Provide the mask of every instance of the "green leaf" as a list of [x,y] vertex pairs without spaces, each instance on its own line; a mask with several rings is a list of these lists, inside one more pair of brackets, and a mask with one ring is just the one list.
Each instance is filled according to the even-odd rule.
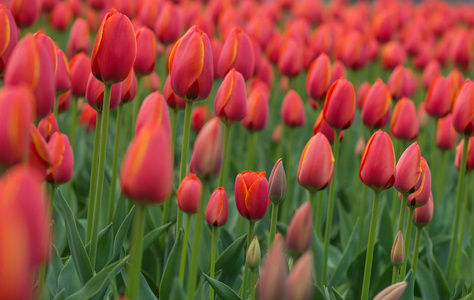
[[406,276],[405,275],[404,281],[407,281],[408,283],[407,287],[406,287],[405,291],[399,300],[413,300],[414,298],[414,280],[413,271],[410,269]]
[[214,279],[203,273],[205,277],[205,278],[213,288],[216,293],[221,299],[232,300],[242,300],[230,287],[219,281]]
[[135,207],[132,207],[132,208],[120,226],[117,232],[114,243],[113,254],[111,259],[109,262],[114,260],[118,257],[123,246],[123,244],[127,236],[128,231],[132,220],[134,215]]
[[[314,257],[319,257],[319,258],[323,257],[323,248],[321,242],[318,237],[314,232],[312,242],[311,249],[314,254]],[[322,274],[322,259],[314,259],[314,266],[316,281],[318,286],[321,286],[321,283],[322,279],[320,275],[319,277],[318,274]]]
[[349,238],[344,253],[337,266],[330,281],[329,286],[337,286],[340,282],[341,279],[344,275],[350,263],[352,256],[354,252],[353,249],[355,248],[357,240],[356,237],[357,237],[359,222],[357,221]]
[[58,252],[54,245],[50,245],[52,246],[52,255],[50,259],[50,264],[47,271],[46,285],[51,295],[55,295],[57,293],[58,289],[58,278],[60,273],[64,266],[58,254]]
[[381,246],[382,246],[386,253],[390,254],[393,243],[395,236],[393,236],[394,230],[392,226],[392,222],[390,222],[390,216],[389,205],[385,205],[390,202],[383,202],[383,205],[378,224],[377,229],[378,227],[378,232],[376,236],[379,240]]
[[438,291],[438,294],[441,299],[448,299],[451,293],[447,282],[441,269],[435,260],[434,257],[432,257],[428,259],[430,270],[435,281],[435,285]]
[[56,203],[59,204],[63,214],[63,219],[65,220],[66,226],[67,239],[72,256],[73,262],[81,283],[84,284],[93,276],[93,273],[90,261],[84,246],[78,232],[77,227],[74,216],[69,206],[65,200],[63,195],[60,190],[57,190],[60,196]]
[[338,292],[334,287],[332,287],[332,291],[336,299],[337,300],[344,300],[344,299]]
[[106,266],[109,259],[113,252],[113,238],[114,240],[113,231],[113,227],[110,223],[108,226],[99,232],[98,239],[97,255],[96,266],[96,272],[98,272]]
[[350,217],[344,209],[342,205],[338,205],[337,208],[339,218],[340,222],[340,234],[341,250],[342,248],[346,249],[346,248],[349,238],[350,235],[353,230],[354,226],[352,224]]
[[170,296],[172,285],[173,279],[179,275],[179,268],[181,252],[182,247],[183,243],[183,231],[181,228],[176,236],[176,240],[166,263],[162,279],[160,284],[159,293],[160,293],[159,298],[162,299],[171,299]]
[[181,300],[182,300],[186,299],[186,295],[184,290],[180,283],[178,278],[175,278],[173,282],[173,286],[170,299]]
[[217,271],[222,269],[224,273],[227,269],[231,269],[234,264],[238,262],[237,258],[243,249],[244,246],[246,241],[247,234],[245,234],[236,240],[220,254],[216,262],[215,269]]
[[[147,300],[158,300],[149,285],[142,273],[140,273],[139,284],[139,290],[138,299]],[[128,283],[128,281],[127,272],[123,270],[121,273],[126,287]],[[174,298],[169,298],[172,299]]]
[[65,290],[63,289],[52,299],[55,300],[64,300],[66,295],[65,294]]
[[58,277],[58,290],[65,290],[65,296],[68,296],[79,290],[82,286],[81,282],[75,269],[74,264],[71,257],[66,262]]
[[445,298],[440,298],[437,292],[436,286],[435,285],[435,281],[429,269],[420,261],[418,261],[416,276],[415,280],[418,284],[418,286],[424,299],[436,300],[439,299],[447,299]]
[[66,300],[79,300],[88,299],[92,297],[101,291],[104,285],[108,280],[110,276],[115,276],[125,264],[128,259],[128,255],[121,260],[109,265],[103,269],[92,278],[78,291],[72,295],[66,298]]
[[143,250],[146,250],[159,236],[169,228],[172,224],[171,222],[168,223],[163,225],[157,228],[156,228],[149,232],[144,236],[143,245]]
[[312,299],[315,300],[319,300],[324,298],[324,294],[319,287],[320,286],[314,285],[313,295]]

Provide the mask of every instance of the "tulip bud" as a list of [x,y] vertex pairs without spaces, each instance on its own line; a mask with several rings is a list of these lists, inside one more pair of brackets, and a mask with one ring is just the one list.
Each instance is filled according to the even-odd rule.
[[287,76],[292,77],[297,76],[303,69],[303,45],[300,44],[296,38],[292,37],[288,37],[283,40],[278,56],[278,70],[283,74]]
[[216,116],[220,118],[225,124],[230,124],[243,120],[247,114],[247,96],[244,78],[241,74],[234,69],[232,69],[227,74],[217,92],[214,104],[214,109]]
[[202,185],[200,179],[193,173],[191,173],[183,179],[177,191],[177,201],[179,209],[188,214],[193,214],[197,213],[199,206],[201,195],[202,189]]
[[334,159],[329,141],[327,139],[323,134],[319,133],[310,138],[303,150],[300,160],[297,177],[299,184],[311,192],[315,192],[326,188],[331,183],[334,170]]
[[222,135],[222,131],[219,119],[213,118],[207,122],[199,133],[194,144],[193,154],[192,155],[190,165],[190,171],[196,174],[205,180],[209,180],[218,176],[222,165],[222,151],[223,144]]
[[452,115],[448,114],[446,117],[438,119],[437,124],[438,128],[437,129],[437,137],[436,139],[437,147],[443,150],[449,150],[454,148],[458,139],[458,135],[454,128],[452,124]]
[[387,83],[392,97],[397,100],[406,97],[410,97],[414,95],[416,88],[416,80],[411,70],[409,69],[405,69],[402,65],[398,65],[393,71]]
[[452,88],[453,94],[454,92],[453,97],[455,96],[459,88],[463,83],[465,80],[463,75],[457,68],[453,68],[449,74],[448,73],[447,79],[451,81]]
[[266,127],[268,119],[269,109],[269,103],[268,94],[261,88],[254,88],[252,92],[250,93],[248,101],[248,111],[246,117],[242,121],[242,125],[247,129],[253,131],[261,131]]
[[[104,94],[104,90],[105,84],[94,77],[92,73],[91,73],[88,80],[85,97],[89,105],[98,111],[102,111],[103,107]],[[121,99],[122,91],[122,82],[112,85],[110,103],[110,110],[117,108],[120,103]]]
[[261,268],[259,279],[258,291],[259,299],[264,300],[273,300],[286,299],[287,295],[286,281],[288,270],[287,264],[284,253],[284,244],[282,239],[276,239],[275,242]]
[[70,73],[69,64],[65,55],[59,48],[56,49],[58,65],[57,70],[55,76],[56,87],[56,91],[60,93],[65,92],[71,89],[71,75]]
[[[470,170],[474,169],[474,147],[471,147],[471,142],[474,138],[470,137],[469,140],[467,151],[466,170]],[[463,153],[464,139],[462,139],[456,148],[456,152],[455,161],[454,161],[456,169],[459,170],[460,168],[462,155]]]
[[299,254],[304,252],[309,249],[312,241],[313,231],[313,225],[311,213],[311,204],[308,200],[296,211],[288,227],[286,238],[286,247],[290,250]]
[[56,119],[53,113],[50,113],[49,115],[41,120],[38,125],[38,129],[41,134],[46,141],[49,141],[53,134],[58,131],[58,124]]
[[441,67],[439,63],[436,59],[431,59],[425,67],[423,73],[423,84],[426,90],[427,89],[431,86],[431,85],[434,79],[440,75],[441,75]]
[[97,79],[107,84],[112,84],[121,82],[128,76],[135,62],[137,50],[137,45],[133,27],[128,17],[112,9],[104,18],[101,24],[95,41],[91,59],[91,68],[92,72]]
[[[334,143],[335,133],[334,129],[331,128],[325,121],[323,117],[323,112],[320,112],[317,118],[313,128],[313,135],[315,135],[319,132],[325,135],[329,142],[332,144]],[[344,135],[344,131],[340,131],[339,141],[341,142],[343,139]]]
[[358,109],[359,107],[359,110],[362,110],[366,97],[371,87],[371,86],[368,82],[364,82],[360,84],[358,89],[357,92],[357,99],[356,103]]
[[403,294],[408,284],[406,281],[402,281],[404,282],[399,282],[389,286],[380,292],[375,296],[373,300],[398,300]]
[[172,183],[173,157],[171,154],[170,139],[170,131],[162,125],[151,122],[143,127],[140,132],[134,139],[127,150],[122,163],[120,177],[120,181],[123,193],[131,199],[140,203],[163,203],[171,193]]
[[169,107],[175,109],[184,109],[186,105],[186,101],[183,99],[177,96],[172,89],[171,85],[170,76],[168,76],[164,85],[163,91],[163,95]]
[[3,77],[3,73],[12,52],[18,42],[18,29],[11,13],[4,4],[0,4],[0,21],[2,25],[0,28],[0,77]]
[[244,171],[244,172],[237,175],[235,182],[235,201],[238,211],[242,216],[250,221],[256,221],[262,219],[267,211],[270,200],[268,194],[268,184],[265,172]]
[[34,24],[37,20],[39,16],[41,11],[42,1],[38,0],[27,1],[19,0],[11,0],[9,8],[14,18],[17,25],[21,27],[29,27]]
[[415,191],[408,196],[408,200],[407,202],[409,207],[415,207],[413,208],[419,207],[424,205],[428,202],[431,191],[431,175],[429,167],[425,159],[422,156],[422,160],[421,164],[422,168],[422,173],[415,187]]
[[77,18],[74,22],[71,28],[68,41],[66,47],[67,56],[72,57],[79,53],[83,52],[88,55],[90,51],[90,29],[88,23],[83,19]]
[[352,125],[355,114],[355,92],[351,83],[344,79],[339,79],[331,86],[327,93],[323,113],[324,118],[330,127],[336,130],[340,130],[348,128]]
[[30,124],[30,132],[29,138],[30,136],[28,159],[28,166],[37,171],[42,177],[44,180],[46,177],[46,172],[49,167],[53,164],[53,159],[52,154],[48,146],[47,142],[38,130],[33,124]]
[[195,132],[199,132],[207,121],[208,121],[211,116],[207,105],[200,105],[193,108],[191,119],[191,127]]
[[58,31],[65,31],[69,26],[73,18],[73,13],[72,8],[70,4],[66,2],[60,2],[56,4],[55,5],[50,15],[49,20],[52,28],[56,29]]
[[283,121],[287,126],[292,127],[300,127],[304,126],[306,119],[305,114],[305,110],[303,102],[299,94],[295,90],[291,89],[285,96],[282,103],[281,112],[281,117]]
[[79,124],[83,125],[85,126],[87,131],[91,131],[95,130],[97,118],[97,111],[87,104],[83,105],[82,110],[79,116]]
[[395,177],[395,182],[394,187],[403,194],[407,195],[411,193],[415,192],[415,187],[422,173],[421,160],[421,151],[416,141],[404,151],[399,160],[396,166]]
[[337,80],[342,78],[346,78],[347,76],[345,66],[343,62],[339,60],[337,60],[332,64],[331,73],[331,80],[329,85],[328,88]]
[[279,204],[284,199],[286,192],[286,176],[281,157],[275,164],[271,172],[268,183],[268,191],[270,200],[275,204]]
[[392,118],[390,125],[390,133],[396,138],[407,141],[416,139],[418,135],[419,128],[417,112],[414,104],[409,98],[403,98],[399,100],[395,106]]
[[155,63],[157,54],[157,46],[155,34],[154,35],[153,31],[146,27],[140,27],[135,33],[136,40],[137,46],[137,54],[136,59],[134,63],[134,69],[138,76],[142,76],[147,75],[152,73],[155,67]]
[[216,227],[224,226],[227,222],[228,214],[228,204],[227,195],[223,187],[218,187],[220,188],[215,189],[210,198],[206,209],[205,216],[206,222],[210,225]]
[[257,236],[254,236],[253,240],[252,241],[248,247],[246,258],[246,263],[252,271],[253,270],[260,264],[261,257],[261,253],[260,246]]
[[154,26],[154,30],[159,41],[165,44],[173,43],[178,40],[183,30],[183,17],[181,12],[180,7],[175,5],[170,2],[166,2],[163,6]]
[[53,163],[47,171],[46,176],[47,181],[56,185],[61,184],[67,183],[72,179],[73,175],[74,159],[72,149],[68,139],[67,135],[57,132],[52,135],[52,136],[48,144],[48,147],[52,155]]
[[91,74],[90,60],[88,56],[82,52],[75,55],[70,61],[69,66],[71,77],[71,90],[75,96],[85,96],[90,74]]
[[387,43],[386,43],[381,50],[382,63],[384,68],[389,69],[393,69],[397,66],[399,65],[403,65],[406,59],[406,54],[404,49],[402,45],[397,41],[392,41]]
[[307,300],[311,299],[314,290],[313,267],[313,252],[308,251],[301,256],[293,267],[286,281],[287,288],[289,299],[296,300]]
[[168,64],[171,83],[174,92],[180,97],[184,99],[196,101],[204,99],[208,97],[211,91],[214,77],[212,52],[209,37],[196,26],[193,26],[185,33],[181,39],[176,42],[170,55]]
[[368,127],[376,129],[379,128],[383,128],[388,122],[390,115],[390,111],[392,99],[389,91],[387,87],[381,79],[377,79],[368,92],[363,105],[362,110],[361,119],[363,124]]
[[136,126],[135,131],[135,135],[138,135],[142,128],[149,123],[155,123],[161,125],[165,128],[166,132],[170,132],[171,129],[169,113],[167,105],[163,97],[159,91],[149,94],[145,99],[144,99],[137,116]]
[[367,143],[361,162],[359,176],[362,182],[373,190],[379,191],[385,190],[393,186],[395,182],[395,156],[392,142],[388,134],[379,129],[376,133],[374,133]]
[[153,92],[156,91],[161,90],[161,80],[159,76],[156,72],[152,72],[152,73],[143,77],[143,85],[145,90],[149,92]]
[[121,103],[127,103],[133,100],[134,100],[135,97],[137,93],[137,83],[134,70],[132,68],[130,73],[127,77],[122,83]]
[[433,215],[434,207],[433,196],[431,192],[430,195],[428,202],[424,205],[420,207],[415,208],[413,220],[415,226],[419,228],[421,228],[427,225],[431,222]]
[[467,79],[460,88],[455,98],[452,110],[453,122],[454,127],[457,132],[463,135],[472,135],[474,132],[474,85],[470,79]]
[[138,2],[138,7],[136,19],[141,23],[146,26],[152,29],[156,21],[161,7],[161,3],[157,1],[153,0],[145,0]]
[[226,74],[233,69],[242,74],[244,80],[248,80],[254,73],[255,61],[253,46],[251,41],[247,34],[237,27],[233,27],[227,36],[223,44],[221,53],[220,54],[218,66],[219,76],[226,77]]
[[309,96],[315,99],[322,99],[325,95],[330,85],[331,79],[331,66],[329,58],[324,52],[318,58],[314,60],[309,69],[306,79],[306,91],[308,92]]
[[425,103],[425,109],[427,113],[434,117],[439,118],[446,116],[450,112],[455,91],[452,90],[452,86],[451,81],[439,75],[431,84],[426,96]]
[[405,245],[402,233],[401,231],[398,231],[391,249],[391,261],[394,266],[398,268],[401,267],[405,259]]
[[43,33],[41,30],[40,30],[33,34],[33,35],[38,45],[42,45],[45,49],[49,58],[53,65],[54,75],[56,74],[57,70],[58,61],[57,56],[57,47],[51,38]]

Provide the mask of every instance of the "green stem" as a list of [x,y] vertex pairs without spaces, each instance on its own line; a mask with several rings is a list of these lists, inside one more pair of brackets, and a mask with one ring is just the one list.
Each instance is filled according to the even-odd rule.
[[54,102],[53,113],[56,118],[58,118],[58,111],[59,101],[58,97],[59,98],[57,94],[55,96]]
[[247,148],[247,153],[245,166],[245,170],[251,170],[253,166],[254,168],[255,158],[255,153],[257,145],[257,132],[255,131],[251,131],[248,137]]
[[369,232],[369,239],[367,248],[365,268],[364,271],[363,287],[362,288],[361,300],[368,300],[369,292],[371,273],[373,259],[373,255],[375,239],[377,218],[379,201],[380,196],[380,192],[375,191],[372,212],[370,227]]
[[331,227],[332,223],[333,213],[335,199],[335,190],[337,175],[336,177],[338,163],[339,145],[339,138],[340,132],[337,130],[335,130],[334,145],[334,160],[335,158],[333,177],[332,182],[330,186],[328,204],[328,210],[326,223],[325,234],[323,259],[322,282],[323,286],[327,284],[327,269],[329,254],[329,250]]
[[405,235],[405,259],[400,272],[399,281],[403,280],[406,274],[406,270],[407,266],[409,249],[411,236],[412,227],[413,221],[413,217],[415,208],[410,206],[409,208],[409,212],[407,221],[407,225]]
[[[293,168],[289,168],[287,174],[288,175],[286,196],[285,197],[283,205],[283,210],[281,216],[282,221],[286,223],[288,220],[290,212],[291,214],[292,207],[294,203],[293,192],[293,186],[294,188],[293,180],[295,176],[293,176]],[[292,160],[294,141],[294,136],[295,136],[293,128],[289,127],[288,130],[288,147],[286,153],[286,158],[287,166],[292,166],[293,163]],[[281,143],[284,138],[283,134]]]
[[[218,227],[213,226],[211,253],[210,268],[210,277],[213,278],[215,277],[215,260],[217,248],[218,231]],[[212,287],[210,289],[210,299],[213,300],[214,300],[214,291]]]
[[[443,189],[445,184],[443,184],[443,180],[446,177],[442,176],[437,176],[436,185],[436,198],[440,200],[437,201],[444,201],[443,197],[444,195],[443,194],[444,190]],[[445,174],[446,164],[448,151],[442,149],[440,163],[439,174]]]
[[87,225],[86,234],[86,238],[85,242],[86,244],[91,241],[92,229],[92,224],[94,212],[95,204],[95,199],[97,184],[97,178],[99,161],[100,143],[100,136],[103,116],[101,111],[97,111],[96,124],[94,142],[91,171],[90,176],[89,201],[88,206]]
[[397,282],[398,278],[398,274],[399,268],[395,266],[393,266],[392,277],[392,284],[395,284]]
[[140,271],[142,262],[143,250],[143,237],[145,225],[146,215],[146,206],[142,204],[137,204],[137,213],[134,217],[133,231],[132,240],[132,244],[130,260],[130,266],[128,272],[128,284],[127,295],[128,299],[133,300],[138,298],[139,288]]
[[447,265],[446,274],[447,279],[449,279],[451,274],[451,270],[453,266],[456,247],[457,237],[459,224],[462,195],[463,193],[465,172],[466,170],[467,154],[469,141],[469,137],[465,135],[464,140],[463,149],[461,162],[458,181],[457,189],[456,206],[454,219],[454,223],[450,245]]
[[315,215],[314,213],[315,219],[314,224],[316,233],[322,240],[322,227],[321,229],[322,223],[323,208],[324,202],[324,192],[320,190],[317,201]]
[[272,212],[270,229],[269,242],[269,248],[270,250],[272,246],[275,239],[276,232],[276,228],[277,222],[278,217],[279,203],[273,203],[272,201]]
[[191,216],[190,214],[187,214],[185,232],[183,243],[182,247],[180,264],[179,271],[179,276],[180,284],[182,285],[184,281],[184,274],[186,262],[186,258],[188,245],[189,233],[190,230]]
[[195,289],[197,278],[199,255],[203,223],[204,219],[204,213],[207,202],[207,191],[208,187],[205,181],[203,183],[201,200],[200,202],[198,212],[196,215],[194,223],[194,229],[192,251],[190,270],[187,287],[187,299],[192,300],[194,297]]
[[108,223],[111,223],[113,219],[113,214],[114,210],[115,200],[117,181],[118,166],[119,150],[121,133],[122,123],[122,118],[123,104],[120,104],[117,111],[116,128],[114,144],[113,163],[111,182],[109,199],[108,212],[108,218],[107,216]]
[[416,273],[417,265],[419,250],[419,246],[421,234],[422,227],[417,227],[416,231],[414,249],[412,263],[412,268],[414,277],[415,279]]
[[[39,300],[43,299],[43,297],[45,282],[46,275],[47,263],[42,263],[40,267],[39,273],[38,286],[37,294]],[[51,224],[55,225],[54,224],[53,209],[54,198],[55,186],[51,184],[51,189],[49,195],[48,210],[49,208],[49,215],[51,219]],[[53,230],[53,236],[52,240],[54,237],[54,227]]]
[[139,110],[141,104],[141,100],[140,93],[142,89],[142,85],[143,77],[141,76],[137,76],[137,93],[133,103],[132,125],[131,132],[132,132],[131,137],[135,136],[134,135],[136,124],[136,122]]
[[256,273],[255,275],[256,271],[255,270],[251,270],[251,300],[255,300],[255,293],[256,295],[255,291],[256,289],[255,285],[256,285],[255,281]]
[[367,201],[367,195],[368,187],[364,184],[363,183],[362,190],[362,194],[361,203],[359,209],[359,224],[358,241],[358,245],[357,249],[361,249],[363,245],[363,234],[365,231],[365,220]]
[[402,194],[402,200],[400,204],[399,221],[398,220],[397,234],[398,232],[399,231],[403,231],[403,229],[405,221],[405,217],[407,209],[407,205],[408,195]]
[[[279,159],[278,158],[282,157],[283,153],[283,147],[284,143],[283,142],[283,138],[285,137],[286,131],[286,126],[282,125],[281,135],[280,140],[278,143],[277,147],[275,147],[274,158],[275,161]],[[276,102],[275,100],[274,102]]]
[[172,150],[171,152],[173,156],[173,161],[175,161],[174,158],[175,151],[176,145],[175,146],[176,140],[176,134],[177,122],[178,110],[176,109],[172,109],[171,112],[171,146]]
[[[192,110],[193,102],[187,100],[185,110],[185,116],[183,132],[182,148],[181,152],[180,175],[180,183],[186,175],[187,165],[187,158],[189,142],[189,138]],[[177,207],[177,211],[176,234],[182,225],[183,215],[182,211]]]
[[[240,295],[242,299],[246,299],[247,297],[247,285],[249,269],[248,265],[245,263],[244,272],[244,274],[242,283],[242,287],[240,293]],[[253,237],[255,222],[249,220],[249,229],[247,239],[247,246],[245,251],[245,255],[247,254],[248,250],[249,247]]]
[[70,116],[70,122],[69,139],[71,147],[74,150],[75,145],[76,131],[78,121],[77,108],[77,97],[74,96],[71,101]]
[[[430,164],[431,168],[433,168],[437,165],[436,162],[436,157],[437,139],[437,118],[435,118],[434,121],[434,133],[431,148],[431,157],[430,155],[431,160]],[[436,174],[436,171],[435,173],[433,169],[433,173]]]
[[89,254],[92,268],[95,268],[96,255],[98,242],[99,223],[102,194],[104,180],[105,166],[107,142],[108,124],[109,121],[110,107],[111,85],[105,83],[104,90],[103,113],[101,128],[100,141],[99,164],[97,174],[97,186],[94,205],[92,225],[91,234],[91,242]]
[[457,249],[456,257],[455,261],[459,266],[459,264],[461,260],[461,253],[463,242],[465,226],[466,221],[467,207],[469,190],[470,176],[471,172],[468,172],[466,178],[465,189],[463,205],[462,209],[461,226],[460,234]]
[[230,124],[225,124],[224,135],[223,156],[223,164],[219,175],[218,182],[218,187],[226,187],[227,176],[229,164],[230,160],[229,161],[230,147],[230,142],[231,130],[232,128]]

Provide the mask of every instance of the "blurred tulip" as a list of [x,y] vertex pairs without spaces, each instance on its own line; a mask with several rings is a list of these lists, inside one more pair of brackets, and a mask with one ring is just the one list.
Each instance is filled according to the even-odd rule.
[[425,104],[425,109],[432,117],[439,118],[446,116],[450,111],[452,106],[453,98],[455,94],[455,91],[453,91],[451,81],[441,76],[439,76],[433,80],[430,86],[426,95]]
[[431,222],[433,215],[434,208],[433,197],[432,193],[430,193],[429,199],[427,203],[421,207],[415,208],[413,221],[415,226],[418,228],[421,228],[427,225]]
[[215,189],[210,198],[205,212],[205,218],[207,223],[212,226],[217,227],[223,226],[227,223],[228,213],[228,204],[227,195],[223,186]]
[[465,80],[463,74],[456,68],[455,68],[451,70],[447,77],[451,82],[452,88],[454,95],[455,96],[458,90]]
[[58,66],[55,76],[56,88],[57,93],[58,92],[65,92],[71,89],[72,84],[71,81],[71,75],[68,61],[64,53],[58,48],[56,49]]
[[309,96],[317,100],[322,99],[325,95],[329,87],[331,80],[331,66],[329,58],[326,54],[322,53],[316,60],[314,60],[309,69],[306,79],[306,91],[308,92]]
[[431,175],[429,167],[425,159],[423,157],[421,164],[422,169],[422,173],[415,187],[415,191],[408,196],[408,206],[416,208],[424,205],[428,202],[431,191]]
[[70,60],[69,65],[70,72],[71,76],[71,89],[75,97],[76,96],[85,96],[88,82],[91,73],[90,58],[84,53],[82,52],[77,54]]
[[138,6],[136,18],[139,21],[145,26],[149,28],[153,28],[156,21],[158,17],[160,10],[161,10],[162,2],[154,0],[143,0],[138,2]]
[[259,278],[258,291],[259,299],[264,300],[273,300],[286,299],[287,295],[286,281],[288,272],[287,262],[286,261],[284,251],[284,242],[280,239],[276,239],[274,245],[269,251],[268,255],[262,266]]
[[428,89],[435,78],[441,75],[441,67],[438,61],[434,59],[433,59],[429,61],[429,62],[425,67],[423,73],[423,84],[425,89]]
[[42,45],[46,51],[49,58],[53,65],[54,75],[56,74],[57,70],[58,62],[57,47],[51,38],[42,32],[42,30],[40,30],[33,34],[33,35],[38,45]]
[[36,170],[42,177],[44,179],[46,179],[46,172],[49,167],[53,164],[53,159],[52,154],[45,139],[36,127],[32,124],[30,124],[29,137],[29,142],[28,165],[29,167]]
[[218,39],[214,38],[212,38],[211,41],[211,45],[213,56],[213,62],[214,78],[218,78],[219,76],[219,71],[218,69],[220,56],[222,51],[222,44]]
[[367,47],[365,43],[364,38],[361,33],[356,30],[353,30],[348,33],[342,37],[336,46],[336,53],[337,59],[341,60],[344,64],[353,69],[359,69],[365,66],[369,58],[367,51]]
[[9,0],[10,5],[9,8],[14,18],[17,25],[21,27],[29,27],[35,23],[39,17],[42,5],[42,0],[33,0],[29,1],[19,0]]
[[373,190],[378,191],[386,190],[394,185],[395,181],[395,156],[392,142],[388,134],[379,129],[376,133],[374,133],[367,143],[361,162],[359,176],[362,182]]
[[470,50],[472,46],[472,39],[468,34],[467,30],[459,30],[454,33],[449,45],[449,57],[456,65],[461,67],[465,70],[467,70],[469,65],[470,59]]
[[135,97],[137,93],[137,82],[134,70],[132,68],[130,72],[130,73],[121,84],[122,85],[121,102],[122,103],[127,103],[135,99]]
[[392,118],[390,125],[390,132],[395,138],[408,141],[413,140],[417,138],[419,129],[418,118],[414,102],[407,98],[401,98],[395,106]]
[[200,132],[200,131],[204,125],[209,119],[211,116],[207,105],[200,105],[195,107],[194,108],[191,117],[191,128],[196,132]]
[[149,94],[145,99],[144,99],[137,116],[136,126],[135,131],[135,135],[138,135],[143,128],[145,128],[148,123],[152,123],[157,124],[165,128],[165,131],[170,133],[171,127],[170,122],[170,118],[168,108],[166,102],[163,97],[159,91]]
[[254,236],[248,248],[246,258],[246,265],[252,270],[254,270],[260,263],[261,259],[261,255],[260,244],[259,244],[257,236]]
[[281,157],[275,164],[271,172],[268,183],[268,191],[269,197],[272,202],[276,204],[281,203],[285,197],[286,191],[286,185],[287,187],[285,171],[283,165]]
[[55,132],[52,136],[48,144],[48,146],[52,155],[52,163],[51,167],[47,170],[46,177],[47,181],[55,185],[67,183],[72,179],[73,175],[73,171],[74,161],[73,152],[70,144],[67,135],[57,132]]
[[91,70],[95,77],[106,84],[112,84],[121,82],[128,76],[135,62],[137,51],[137,44],[133,27],[128,17],[112,9],[104,18],[99,29],[94,46],[91,59]]
[[202,186],[201,182],[197,176],[193,173],[191,173],[182,180],[176,193],[177,202],[179,209],[188,214],[196,214],[198,210],[201,198]]
[[155,64],[157,53],[157,44],[155,35],[152,30],[146,27],[140,27],[135,33],[136,40],[137,46],[137,52],[136,59],[134,63],[134,69],[138,76],[142,76],[147,75],[152,73],[155,68]]
[[364,82],[360,84],[358,89],[357,90],[357,99],[356,104],[358,109],[362,110],[366,97],[371,87],[370,83],[366,82]]
[[295,90],[291,89],[285,96],[281,108],[281,118],[286,125],[290,127],[303,127],[306,121],[304,104],[299,94]]
[[382,13],[376,14],[374,18],[372,26],[374,31],[374,34],[378,41],[383,42],[389,42],[396,29],[396,21],[393,17],[393,13],[387,10]]
[[135,17],[137,10],[138,5],[138,1],[118,0],[112,0],[113,5],[117,10],[117,11],[121,12],[131,19]]
[[243,78],[247,80],[254,74],[255,60],[252,43],[249,37],[240,29],[236,27],[233,27],[227,36],[222,46],[222,50],[220,56],[218,66],[219,76],[226,77],[226,74],[233,69],[242,74]]
[[67,29],[71,23],[71,22],[73,18],[73,12],[71,7],[69,3],[65,2],[58,2],[54,7],[51,13],[50,14],[49,19],[51,26],[55,29],[59,31],[63,31]]
[[278,56],[278,70],[283,74],[287,76],[293,77],[298,75],[303,69],[303,48],[298,41],[298,40],[292,37],[288,37],[282,41],[282,44]]
[[163,6],[154,26],[154,30],[159,41],[166,44],[172,43],[178,40],[183,30],[183,20],[182,13],[179,6],[175,5],[170,2],[166,2]]
[[365,139],[361,135],[357,141],[355,151],[356,156],[359,158],[361,158],[363,156],[364,150],[366,143]]
[[186,104],[185,100],[177,96],[171,88],[170,77],[168,76],[164,85],[163,91],[163,95],[169,107],[175,109],[184,109],[186,105]]
[[4,4],[0,4],[0,41],[0,78],[3,77],[3,73],[8,61],[11,54],[18,42],[18,29],[11,13]]
[[362,123],[366,126],[370,128],[376,129],[385,127],[389,120],[390,115],[390,111],[392,99],[388,88],[379,77],[371,87],[366,96],[362,109],[361,117]]
[[256,221],[262,219],[265,215],[270,201],[268,194],[268,184],[265,172],[244,171],[244,172],[237,175],[235,182],[235,201],[238,211],[242,216],[250,221]]
[[58,124],[56,119],[53,113],[50,113],[50,114],[41,120],[38,124],[38,130],[46,141],[49,141],[53,134],[58,131]]
[[81,124],[85,126],[87,131],[91,131],[95,130],[97,118],[97,111],[87,104],[83,105],[82,110],[79,116],[79,124]]
[[[467,153],[466,167],[466,171],[469,171],[474,169],[474,147],[470,147],[472,146],[472,142],[474,138],[470,137],[469,140],[468,148]],[[456,152],[455,161],[454,161],[456,169],[459,170],[460,168],[462,155],[463,151],[464,139],[462,139],[456,148]]]
[[269,110],[269,101],[267,93],[261,88],[255,88],[250,94],[248,100],[248,111],[246,117],[242,121],[242,125],[247,129],[253,131],[260,131],[265,129],[268,120]]
[[297,260],[290,273],[286,281],[287,288],[289,299],[296,300],[307,300],[312,299],[314,288],[313,259],[313,252],[307,251]]
[[383,67],[388,69],[392,69],[399,65],[403,65],[405,63],[406,57],[405,51],[400,43],[396,41],[391,41],[384,45],[381,51],[381,55],[382,63]]
[[399,282],[391,285],[386,288],[380,292],[375,296],[373,300],[398,300],[403,294],[408,284],[408,282],[404,281],[403,282]]
[[454,128],[452,124],[452,115],[448,114],[447,116],[442,118],[438,119],[437,124],[438,128],[437,129],[437,134],[436,141],[437,147],[443,150],[448,150],[453,149],[456,145],[458,139],[458,135]]
[[312,241],[313,232],[313,228],[311,212],[311,204],[308,200],[297,210],[293,216],[291,221],[289,224],[286,236],[286,246],[289,250],[299,254],[304,252],[309,249]]
[[452,112],[453,126],[457,132],[463,135],[470,135],[474,134],[474,85],[469,78],[467,79],[460,88],[453,103]]
[[417,111],[417,115],[419,120],[419,124],[420,128],[422,128],[426,127],[430,120],[431,120],[425,109],[425,104],[423,101],[419,106]]
[[[161,80],[159,76],[156,72],[152,72],[152,73],[143,77],[143,86],[146,91],[150,92],[154,92],[160,90],[161,90]],[[171,87],[170,88],[172,91]]]
[[410,97],[414,95],[416,90],[416,83],[414,75],[410,69],[405,69],[402,65],[398,65],[393,71],[388,80],[387,84],[390,91],[391,96],[396,100],[400,99],[404,97]]
[[[104,90],[105,84],[99,80],[91,73],[88,80],[85,96],[88,104],[95,109],[101,112],[103,108],[104,94]],[[122,92],[122,82],[112,85],[110,103],[110,109],[112,110],[118,107],[119,103],[120,104]]]
[[330,83],[328,87],[329,88],[336,80],[347,77],[345,66],[343,62],[339,60],[337,60],[332,64],[331,73],[331,78]]
[[395,182],[394,187],[403,194],[407,195],[411,193],[415,192],[416,185],[420,178],[422,174],[421,159],[421,151],[416,141],[403,152],[396,166],[395,173]]
[[331,86],[327,93],[323,113],[324,118],[330,127],[336,130],[340,130],[348,128],[352,125],[355,115],[355,94],[353,86],[350,82],[344,79],[339,79]]
[[83,52],[89,55],[90,49],[90,29],[88,23],[84,19],[76,18],[71,28],[68,41],[66,47],[66,51],[67,55],[71,58],[77,54]]
[[282,131],[283,127],[283,123],[282,125],[281,123],[276,125],[272,133],[272,139],[273,143],[279,143],[281,140]]
[[220,118],[224,124],[231,124],[243,120],[247,114],[248,109],[247,104],[247,97],[244,76],[235,69],[231,69],[227,74],[221,84],[217,92],[214,104],[214,109],[216,116]]

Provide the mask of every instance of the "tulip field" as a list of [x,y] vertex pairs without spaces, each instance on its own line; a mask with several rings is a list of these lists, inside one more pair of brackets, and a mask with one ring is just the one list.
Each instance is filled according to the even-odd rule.
[[345,300],[474,300],[474,192],[471,172],[474,168],[474,43],[474,2],[391,0],[361,1],[283,0],[0,0],[0,300],[82,300],[87,299],[154,300]]

